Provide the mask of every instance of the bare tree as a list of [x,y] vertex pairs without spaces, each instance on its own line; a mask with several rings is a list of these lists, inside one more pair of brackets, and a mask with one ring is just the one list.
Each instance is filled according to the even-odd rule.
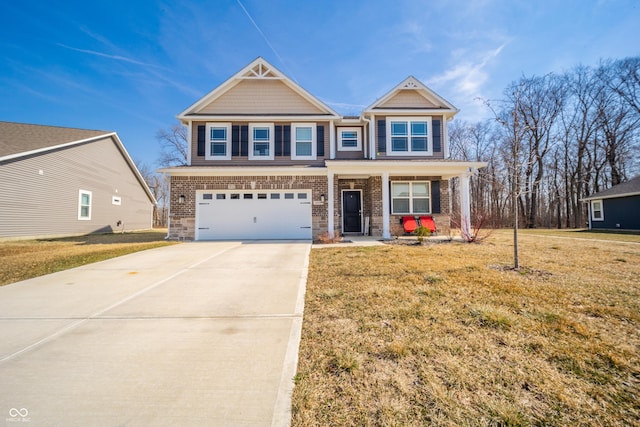
[[609,68],[611,68],[613,73],[616,77],[609,82],[610,87],[638,113],[640,113],[640,57],[631,57],[609,64]]
[[158,162],[162,167],[179,166],[185,166],[188,162],[188,132],[186,127],[179,123],[175,123],[167,129],[159,129],[156,135],[156,139],[161,143],[161,150]]
[[136,163],[136,166],[151,191],[157,202],[153,211],[153,227],[167,227],[168,211],[169,182],[166,176],[152,171],[150,167],[143,163]]
[[516,114],[520,117],[524,131],[523,146],[525,150],[526,161],[524,165],[524,190],[526,227],[531,228],[536,226],[539,206],[538,201],[541,185],[544,174],[545,158],[555,140],[555,124],[564,105],[566,93],[562,79],[550,74],[542,77],[521,78],[517,84],[512,85],[511,93],[517,95],[520,99],[510,99]]

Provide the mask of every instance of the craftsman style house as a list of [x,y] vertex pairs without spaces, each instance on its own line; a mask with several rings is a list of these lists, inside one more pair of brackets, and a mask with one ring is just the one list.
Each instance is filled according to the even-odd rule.
[[469,176],[485,163],[449,160],[447,124],[459,110],[413,77],[409,77],[364,110],[360,116],[342,116],[310,94],[262,58],[258,58],[177,116],[189,130],[189,165],[162,169],[171,176],[170,238],[185,240],[240,239],[311,239],[323,234],[330,235],[367,234],[386,238],[411,231],[421,225],[445,234],[449,231],[450,218],[449,179],[461,177],[461,222],[465,228],[469,228]]

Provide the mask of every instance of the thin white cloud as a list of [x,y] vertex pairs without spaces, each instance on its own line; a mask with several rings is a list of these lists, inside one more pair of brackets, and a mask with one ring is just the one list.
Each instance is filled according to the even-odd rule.
[[408,34],[410,38],[410,43],[412,44],[414,53],[421,53],[430,52],[432,49],[432,44],[429,38],[425,33],[425,29],[423,25],[414,21],[405,22],[401,30],[404,34]]
[[463,54],[459,49],[453,53],[454,59],[458,61],[452,68],[426,81],[429,86],[442,87],[448,87],[452,94],[450,99],[455,99],[465,118],[472,121],[482,120],[488,115],[482,99],[486,98],[484,94],[490,78],[487,68],[497,59],[507,43],[503,43],[495,49],[487,51],[470,58],[468,51]]
[[[434,77],[428,80],[426,84],[433,85],[441,85],[447,83],[452,83],[455,90],[459,95],[473,96],[477,96],[489,77],[485,69],[490,62],[499,55],[505,46],[503,43],[496,49],[486,52],[474,62],[464,59],[453,67],[442,74]],[[456,52],[457,57],[461,58],[460,52]]]
[[[252,24],[256,29],[261,36],[269,47],[280,61],[286,69],[286,63],[280,55],[276,50],[269,40],[250,14],[240,0],[237,0],[237,2],[244,12]],[[288,76],[297,83],[296,79],[291,71],[287,69],[286,71]]]
[[115,60],[129,63],[133,64],[147,67],[151,67],[161,69],[167,69],[164,67],[153,64],[142,62],[134,59],[119,55],[115,55],[91,50],[78,48],[70,46],[60,43],[56,43],[56,45],[67,49],[96,56]]

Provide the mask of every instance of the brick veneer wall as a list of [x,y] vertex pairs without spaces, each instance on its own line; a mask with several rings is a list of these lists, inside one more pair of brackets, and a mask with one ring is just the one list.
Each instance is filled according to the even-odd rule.
[[[170,239],[179,240],[193,240],[195,236],[196,190],[277,190],[310,189],[312,193],[312,233],[314,237],[327,231],[328,223],[326,208],[326,203],[318,204],[322,195],[328,195],[327,177],[323,176],[234,176],[230,177],[202,176],[171,176],[171,198],[170,202],[169,235]],[[182,194],[186,197],[184,203],[179,203],[179,198]]]
[[[440,177],[434,176],[395,176],[390,178],[390,182],[397,181],[440,181],[440,214],[432,214],[436,225],[438,235],[448,235],[451,229],[450,218],[450,197],[448,180],[444,180]],[[401,222],[402,215],[392,215],[390,217],[390,231],[392,236],[405,234]]]
[[[363,189],[363,215],[370,218],[370,230],[372,236],[382,236],[383,232],[382,184],[382,176],[373,176],[367,179],[350,179],[346,177],[339,179],[335,187],[335,225],[337,234],[341,234],[342,222],[342,190],[349,189],[353,183],[353,189]],[[440,181],[440,197],[441,213],[433,215],[439,235],[447,235],[450,231],[450,199],[448,181],[436,176],[392,176],[389,181]],[[403,235],[403,230],[400,221],[402,215],[390,215],[390,229],[391,235]]]

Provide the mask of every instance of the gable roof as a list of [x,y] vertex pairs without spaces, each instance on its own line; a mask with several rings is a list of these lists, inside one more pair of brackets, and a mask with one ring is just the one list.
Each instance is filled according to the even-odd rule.
[[[437,94],[413,76],[409,76],[403,81],[391,90],[364,109],[363,113],[377,113],[384,112],[388,113],[409,112],[412,110],[417,110],[441,113],[446,116],[452,117],[460,111],[448,101]],[[398,99],[396,103],[392,100],[398,97],[404,98],[402,100]],[[421,98],[425,102],[419,102]]]
[[155,198],[118,136],[115,132],[82,129],[0,121],[0,162],[59,149],[109,138],[113,141],[153,204],[157,203]]
[[70,128],[20,123],[0,121],[0,160],[5,160],[5,158],[10,158],[57,147],[72,143],[97,137],[102,137],[112,133],[105,131]]
[[601,191],[594,194],[581,200],[585,201],[599,199],[604,199],[640,195],[640,175],[639,175],[627,181],[614,186],[606,190]]
[[[286,90],[290,94],[297,98],[309,107],[304,113],[338,118],[339,114],[305,90],[268,62],[263,57],[259,57],[178,115],[177,118],[182,121],[209,115],[224,115],[223,111],[229,111],[228,108],[218,109],[210,107],[216,101],[224,102],[225,96],[235,90],[240,91],[240,85],[244,82],[260,83],[280,91]],[[253,104],[255,105],[255,97],[262,93],[250,90],[253,94]],[[238,115],[242,115],[240,111],[230,111]]]

